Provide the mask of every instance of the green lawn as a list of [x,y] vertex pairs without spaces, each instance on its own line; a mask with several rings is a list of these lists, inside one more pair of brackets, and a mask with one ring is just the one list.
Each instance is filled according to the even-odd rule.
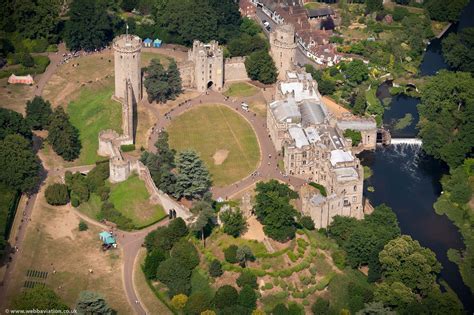
[[137,175],[133,175],[125,181],[117,184],[111,184],[111,191],[109,199],[115,206],[115,208],[125,216],[131,219],[137,228],[144,227],[160,220],[166,216],[166,214],[160,205],[152,205],[149,201],[149,195],[146,189],[145,184]]
[[102,201],[101,201],[99,196],[94,193],[92,194],[91,194],[88,202],[80,204],[78,208],[79,211],[94,219],[97,219],[102,205]]
[[[178,151],[189,149],[193,149],[197,151],[206,164],[212,176],[214,186],[224,186],[237,181],[247,176],[257,168],[260,158],[260,152],[258,142],[251,126],[244,118],[230,109],[222,105],[204,105],[190,110],[184,113],[174,120],[168,129],[170,137],[170,145]],[[213,157],[217,151],[227,153],[227,157],[223,160],[221,164],[215,162]]]
[[80,138],[82,145],[81,154],[74,164],[81,165],[92,164],[100,158],[97,154],[98,146],[98,135],[101,130],[108,129],[113,129],[120,133],[121,131],[121,104],[111,99],[113,92],[113,84],[107,84],[100,87],[88,88],[84,88],[77,99],[69,104],[67,110],[72,123],[80,131]]
[[231,97],[249,97],[254,95],[258,92],[257,88],[247,83],[243,82],[238,82],[240,83],[235,83],[230,85],[226,92],[222,93],[225,95]]

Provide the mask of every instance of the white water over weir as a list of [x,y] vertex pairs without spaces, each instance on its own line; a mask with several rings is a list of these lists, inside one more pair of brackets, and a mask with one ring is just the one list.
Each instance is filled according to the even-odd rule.
[[422,140],[418,138],[392,138],[390,144],[394,145],[405,144],[410,145],[421,146],[422,144]]

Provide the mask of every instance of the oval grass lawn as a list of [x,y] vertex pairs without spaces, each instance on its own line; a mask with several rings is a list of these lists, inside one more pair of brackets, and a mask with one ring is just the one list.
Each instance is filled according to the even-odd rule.
[[257,168],[260,158],[260,151],[257,139],[251,125],[239,114],[223,105],[200,105],[197,107],[189,110],[173,120],[167,130],[169,134],[170,146],[179,152],[188,149],[192,149],[199,153],[211,173],[214,186],[226,186],[247,176]]

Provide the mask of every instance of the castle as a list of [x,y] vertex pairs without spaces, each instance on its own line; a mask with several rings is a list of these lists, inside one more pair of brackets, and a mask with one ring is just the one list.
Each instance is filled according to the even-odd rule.
[[142,41],[138,36],[126,34],[116,37],[113,42],[114,58],[115,84],[115,91],[112,98],[122,104],[122,136],[113,130],[104,130],[99,133],[99,143],[98,154],[101,156],[106,156],[110,157],[109,168],[110,166],[110,182],[120,182],[126,180],[137,166],[124,158],[120,150],[121,145],[128,145],[134,143],[136,126],[135,121],[136,106],[142,97],[142,80],[140,60]]
[[[294,29],[289,25],[281,25],[270,36],[271,52],[279,72],[279,78],[273,102],[267,105],[267,126],[270,137],[276,149],[283,157],[285,173],[323,186],[326,190],[322,192],[313,189],[307,190],[301,195],[302,203],[302,212],[312,218],[317,228],[325,228],[332,222],[332,218],[337,215],[353,217],[359,219],[364,218],[363,205],[363,190],[364,170],[354,153],[367,149],[374,149],[376,144],[376,122],[370,118],[358,118],[350,114],[336,119],[327,109],[318,90],[318,85],[309,73],[294,70],[294,57],[296,46],[294,42]],[[353,149],[352,140],[344,137],[344,132],[348,129],[360,131],[362,138],[361,143]]]

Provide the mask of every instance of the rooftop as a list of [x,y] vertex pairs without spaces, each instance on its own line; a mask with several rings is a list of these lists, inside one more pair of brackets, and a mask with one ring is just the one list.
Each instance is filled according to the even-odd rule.
[[301,120],[301,114],[295,101],[293,98],[287,98],[286,100],[276,101],[269,104],[270,108],[274,115],[276,119],[280,122],[288,122],[299,123]]
[[323,103],[319,100],[315,101],[316,100],[304,100],[301,104],[300,108],[302,117],[302,123],[305,125],[311,125],[315,124],[318,125],[324,123],[328,115],[327,111]]
[[334,171],[336,175],[337,181],[342,182],[356,180],[360,179],[359,178],[357,171],[352,167],[347,167],[343,168],[338,168],[334,169]]
[[293,127],[289,128],[289,133],[291,137],[295,142],[296,147],[300,149],[304,146],[306,146],[310,144],[310,143],[307,138],[306,135],[301,127]]
[[350,152],[344,151],[340,149],[336,149],[331,151],[331,155],[330,160],[332,165],[334,166],[338,163],[350,162],[354,161],[354,158]]

